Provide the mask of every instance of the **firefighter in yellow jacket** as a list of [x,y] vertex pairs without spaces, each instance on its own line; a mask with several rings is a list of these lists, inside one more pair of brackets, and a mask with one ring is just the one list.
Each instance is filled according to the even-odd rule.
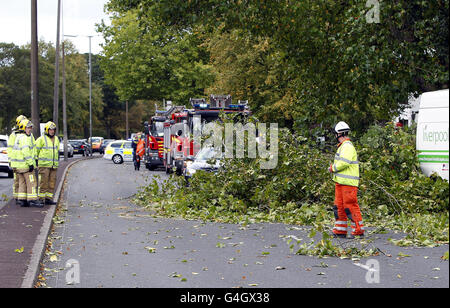
[[17,197],[18,195],[18,202],[20,206],[24,206],[43,207],[43,204],[38,201],[37,188],[37,183],[34,172],[35,166],[35,159],[34,138],[31,132],[33,127],[32,122],[26,119],[20,122],[19,127],[19,133],[16,138],[12,151],[10,159],[11,163],[11,167],[17,169],[18,184],[19,182]]
[[38,196],[40,201],[48,205],[53,205],[57,204],[53,200],[53,196],[55,187],[57,171],[59,164],[59,149],[60,143],[58,137],[55,136],[56,130],[56,124],[50,121],[44,125],[44,134],[36,140],[36,157],[38,162],[39,178],[39,187]]
[[335,127],[335,135],[339,143],[337,152],[335,156],[334,163],[329,167],[329,171],[333,174],[333,180],[335,183],[335,203],[334,210],[336,222],[333,231],[333,236],[344,238],[347,236],[347,219],[351,220],[352,232],[352,237],[357,236],[364,236],[364,228],[360,208],[358,204],[357,197],[359,182],[359,164],[356,150],[349,137],[350,128],[346,122],[339,122]]
[[[7,146],[8,148],[8,159],[10,166],[11,164],[11,158],[13,155],[13,149],[15,141],[17,136],[20,132],[18,128],[21,121],[26,119],[28,118],[23,115],[19,115],[16,119],[16,125],[13,130],[11,134],[9,135],[8,140]],[[13,185],[13,198],[16,199],[16,204],[19,204],[18,199],[18,187],[19,185],[17,173],[17,169],[12,167],[14,176]]]

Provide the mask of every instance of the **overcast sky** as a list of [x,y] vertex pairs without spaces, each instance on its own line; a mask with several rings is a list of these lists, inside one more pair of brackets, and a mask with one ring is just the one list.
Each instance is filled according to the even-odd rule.
[[[108,16],[104,12],[104,6],[109,0],[62,0],[63,6],[63,14],[64,34],[84,36],[91,35],[99,35],[95,31],[95,24],[100,23],[103,18],[108,25],[110,24]],[[31,0],[0,0],[0,42],[14,43],[17,45],[23,45],[31,42]],[[38,39],[42,39],[46,41],[56,42],[57,0],[38,0]],[[89,52],[89,41],[87,37],[78,37],[76,38],[65,38],[71,40],[81,53]],[[92,53],[97,54],[101,51],[99,44],[103,41],[101,36],[92,37]]]

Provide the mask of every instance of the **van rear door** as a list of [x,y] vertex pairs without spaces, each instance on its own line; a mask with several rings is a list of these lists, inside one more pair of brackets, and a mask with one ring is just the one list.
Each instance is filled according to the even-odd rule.
[[421,97],[416,138],[416,146],[418,151],[421,170],[428,176],[435,172],[448,181],[449,179],[449,89],[439,91],[424,93]]

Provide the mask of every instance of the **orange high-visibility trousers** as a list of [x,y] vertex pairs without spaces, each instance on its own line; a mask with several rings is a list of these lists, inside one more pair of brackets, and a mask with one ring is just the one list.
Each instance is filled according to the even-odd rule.
[[353,186],[343,185],[336,183],[335,186],[335,202],[334,211],[336,220],[335,225],[333,229],[333,233],[338,235],[347,234],[347,219],[351,219],[352,231],[352,235],[359,236],[364,235],[364,228],[360,208],[357,201],[357,197],[358,187]]

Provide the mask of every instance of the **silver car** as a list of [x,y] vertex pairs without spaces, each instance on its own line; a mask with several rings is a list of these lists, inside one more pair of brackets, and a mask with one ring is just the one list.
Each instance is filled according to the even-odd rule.
[[[185,177],[189,178],[199,170],[210,172],[217,172],[221,166],[220,158],[217,158],[216,151],[211,147],[204,147],[198,152],[193,161],[188,161],[186,164],[185,173]],[[210,162],[214,161],[215,159],[215,164],[211,164]],[[220,154],[219,157],[223,157]]]
[[[67,144],[68,148],[67,150],[68,154],[69,159],[70,158],[74,156],[74,149],[72,145],[68,142]],[[60,156],[64,156],[64,143],[62,138],[60,138],[60,143],[59,152]]]

